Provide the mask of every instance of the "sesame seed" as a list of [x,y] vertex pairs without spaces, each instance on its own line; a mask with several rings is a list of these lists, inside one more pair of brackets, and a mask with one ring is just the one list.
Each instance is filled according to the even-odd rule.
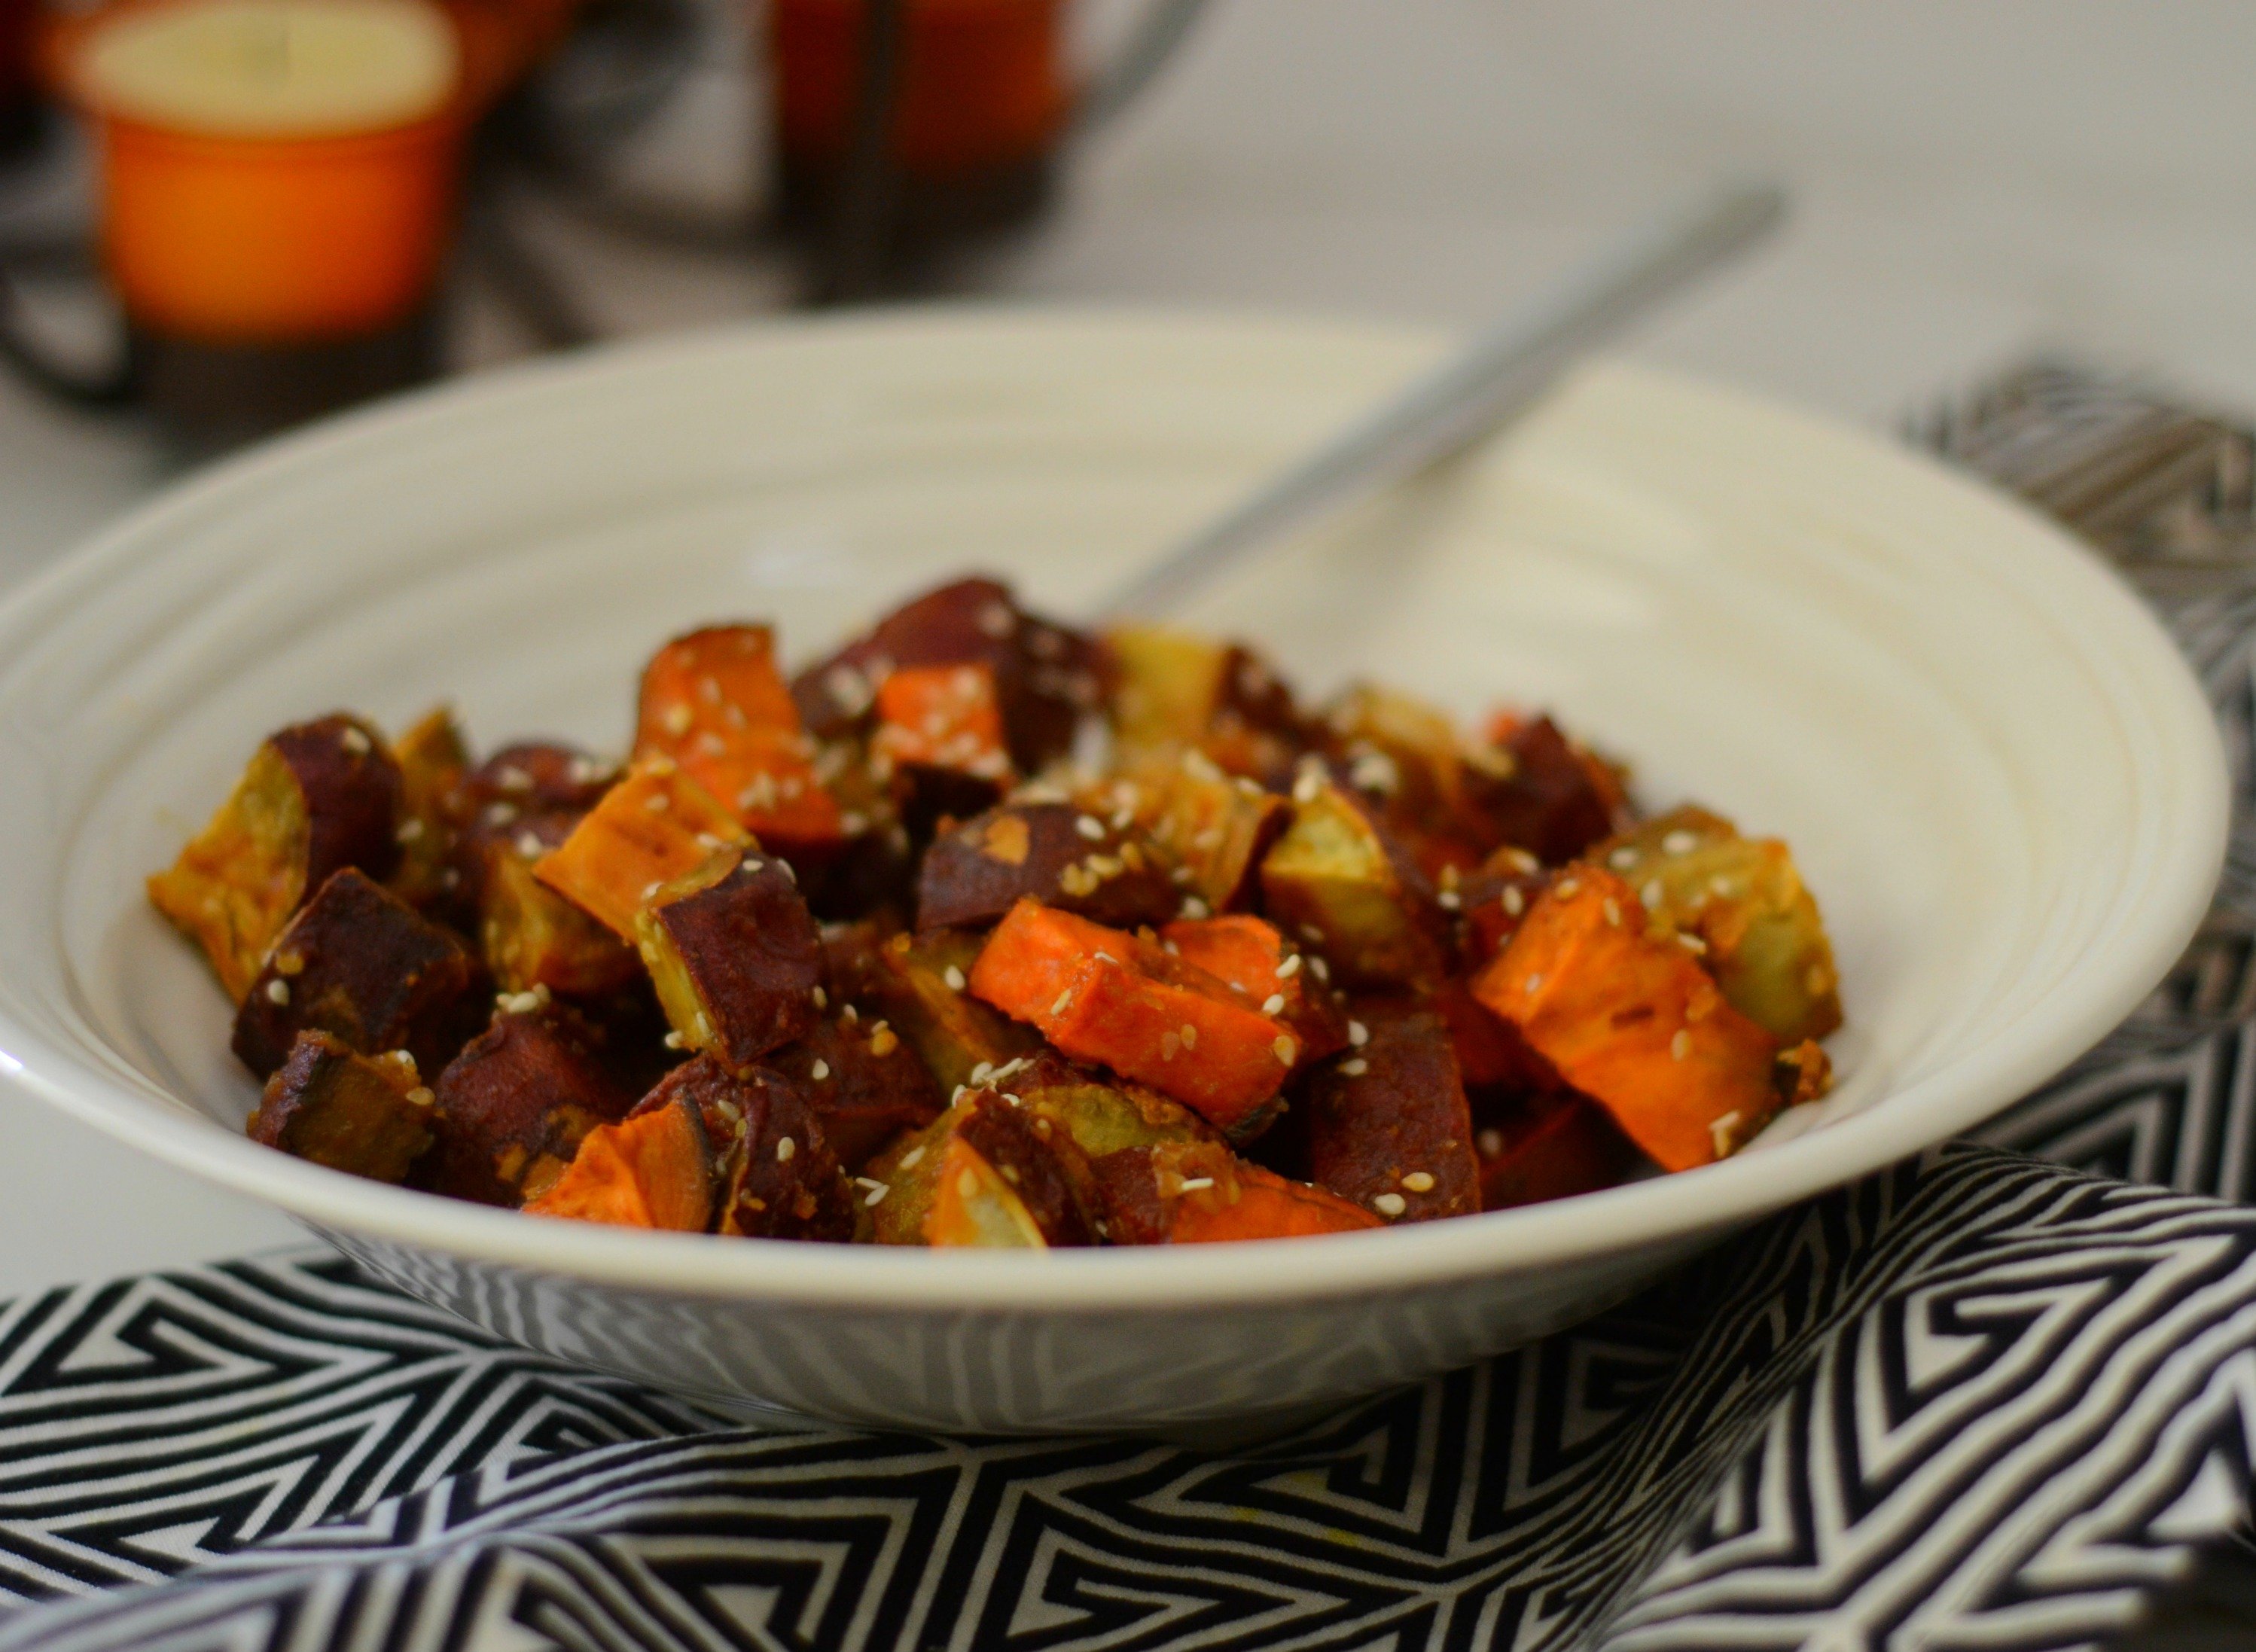
[[1686,830],[1676,830],[1668,833],[1662,840],[1662,848],[1665,853],[1673,856],[1681,856],[1690,852],[1698,846],[1698,839],[1695,833]]
[[1132,809],[1123,808],[1116,812],[1111,819],[1111,827],[1117,830],[1124,830],[1134,823],[1134,815]]
[[522,858],[527,859],[539,858],[545,851],[546,847],[539,837],[530,830],[519,834],[515,844],[517,853]]
[[653,812],[660,812],[668,808],[670,801],[667,795],[662,792],[653,792],[645,798],[644,806],[648,810]]
[[340,737],[341,743],[346,751],[356,756],[368,754],[371,748],[371,744],[366,734],[356,727],[348,725]]
[[670,1049],[679,1050],[686,1048],[685,1041],[678,1030],[670,1030],[665,1034],[664,1041],[665,1047]]
[[1726,899],[1731,898],[1734,892],[1734,885],[1725,875],[1718,873],[1710,878],[1709,887],[1715,895]]
[[796,1143],[791,1136],[783,1136],[777,1141],[775,1151],[775,1156],[779,1161],[787,1161],[793,1158],[796,1152]]
[[1291,1037],[1281,1034],[1273,1041],[1273,1051],[1280,1063],[1290,1067],[1297,1058],[1297,1046]]
[[1619,927],[1621,921],[1621,912],[1618,902],[1613,897],[1607,897],[1603,903],[1603,909],[1606,921],[1610,926]]
[[1572,878],[1560,880],[1556,887],[1557,893],[1562,900],[1570,899],[1577,893],[1581,886],[1579,880]]
[[899,1162],[900,1169],[911,1169],[922,1161],[927,1150],[925,1146],[920,1145],[902,1156]]
[[1310,958],[1310,968],[1315,978],[1320,982],[1329,982],[1330,975],[1328,961],[1319,956]]
[[1180,1184],[1179,1192],[1187,1193],[1209,1190],[1215,1186],[1214,1177],[1201,1176],[1183,1180]]
[[1211,915],[1211,910],[1207,902],[1197,896],[1186,896],[1181,903],[1181,914],[1183,918],[1196,921],[1205,920]]
[[1688,932],[1678,932],[1675,936],[1677,942],[1696,956],[1704,956],[1709,949],[1704,939]]
[[[765,868],[765,863],[759,858],[744,859],[741,864],[742,870],[748,874],[756,874]],[[779,865],[783,867],[788,873],[788,863],[778,862]]]
[[874,1207],[885,1198],[890,1190],[889,1185],[879,1183],[872,1186],[865,1199],[865,1207]]
[[1163,1061],[1174,1059],[1181,1044],[1179,1036],[1174,1030],[1163,1034],[1160,1041],[1160,1051]]
[[848,837],[860,836],[867,830],[869,823],[867,815],[858,811],[849,810],[842,812],[840,818],[841,830]]
[[483,814],[483,818],[485,823],[490,826],[504,826],[516,820],[519,812],[515,805],[506,802],[497,802],[489,806]]
[[1487,1128],[1479,1132],[1476,1139],[1477,1150],[1483,1158],[1500,1157],[1505,1149],[1505,1141],[1501,1132],[1492,1128]]
[[1317,799],[1322,788],[1321,778],[1315,771],[1308,770],[1302,773],[1295,780],[1292,794],[1294,802],[1304,805],[1311,804]]
[[1370,1035],[1367,1027],[1361,1021],[1350,1019],[1348,1023],[1347,1031],[1350,1044],[1353,1047],[1359,1048],[1367,1044]]
[[269,981],[265,989],[265,995],[269,1001],[277,1006],[286,1006],[290,1001],[291,995],[288,985],[286,981],[278,978]]
[[1275,975],[1280,979],[1287,979],[1297,973],[1302,964],[1301,955],[1296,953],[1287,956],[1276,967]]
[[953,991],[960,992],[966,989],[966,978],[960,966],[952,964],[947,966],[943,973],[943,978],[947,985]]
[[1299,927],[1299,932],[1301,937],[1311,944],[1322,945],[1326,937],[1322,928],[1313,924],[1304,923]]
[[1351,1077],[1360,1077],[1367,1074],[1370,1066],[1366,1058],[1357,1056],[1343,1062],[1340,1068],[1341,1073]]
[[1068,987],[1061,992],[1051,1006],[1050,1013],[1054,1016],[1061,1014],[1070,1004],[1072,997],[1072,988]]
[[404,1098],[409,1105],[427,1108],[435,1105],[435,1094],[430,1088],[419,1085],[406,1092]]
[[1665,890],[1661,882],[1657,877],[1648,880],[1640,891],[1640,900],[1649,908],[1660,905],[1665,898]]
[[982,1061],[972,1069],[969,1077],[969,1082],[973,1087],[983,1086],[994,1074],[995,1070],[993,1063]]
[[1501,903],[1507,914],[1516,917],[1523,914],[1526,906],[1525,895],[1517,886],[1505,886],[1501,897]]
[[1443,909],[1453,912],[1460,910],[1463,902],[1458,892],[1453,889],[1446,889],[1440,892],[1436,898],[1438,903]]
[[1430,1173],[1420,1170],[1406,1174],[1400,1177],[1400,1184],[1412,1192],[1421,1193],[1430,1191],[1435,1184],[1435,1179]]
[[1186,1023],[1180,1030],[1180,1036],[1182,1047],[1187,1050],[1195,1049],[1198,1040],[1197,1029],[1195,1026]]
[[810,1070],[810,1078],[816,1082],[827,1080],[830,1076],[831,1070],[827,1061],[818,1057],[814,1063]]
[[1262,1007],[1264,1013],[1273,1015],[1280,1013],[1286,1008],[1287,1001],[1282,993],[1273,993],[1263,1001]]
[[1625,846],[1614,850],[1608,857],[1608,865],[1616,871],[1626,871],[1635,866],[1638,859],[1637,851]]
[[811,998],[815,1007],[819,1010],[828,1008],[828,995],[824,987],[818,985],[811,988]]
[[1540,972],[1529,974],[1525,982],[1523,989],[1526,995],[1532,997],[1540,992],[1543,983],[1543,976]]
[[1083,814],[1075,816],[1075,830],[1082,837],[1092,842],[1100,842],[1105,837],[1105,829],[1103,823],[1092,815]]
[[1679,1028],[1673,1036],[1670,1044],[1670,1052],[1673,1059],[1681,1061],[1688,1056],[1690,1047],[1689,1032],[1686,1029]]
[[872,1055],[880,1057],[887,1055],[899,1047],[899,1039],[882,1020],[874,1026],[870,1041],[870,1048]]
[[859,1021],[859,1013],[857,1006],[850,1002],[842,1006],[841,1013],[841,1022],[850,1025]]
[[1388,1218],[1399,1218],[1406,1212],[1407,1206],[1406,1200],[1399,1193],[1388,1192],[1375,1197],[1371,1201],[1372,1207]]
[[694,711],[687,703],[677,702],[666,707],[661,715],[662,725],[668,735],[678,738],[687,732],[694,721]]
[[1742,1114],[1737,1110],[1733,1110],[1712,1120],[1709,1126],[1717,1158],[1728,1156],[1732,1150],[1731,1133],[1740,1121]]
[[425,834],[425,822],[419,818],[411,817],[402,822],[394,835],[396,841],[404,844],[415,842]]

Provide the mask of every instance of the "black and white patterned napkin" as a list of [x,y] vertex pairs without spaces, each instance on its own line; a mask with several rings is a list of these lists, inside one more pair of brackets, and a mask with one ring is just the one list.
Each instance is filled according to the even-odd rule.
[[[946,1440],[855,1432],[767,1433],[500,1343],[313,1251],[59,1291],[0,1308],[0,1650],[653,1652],[724,1648],[1062,1652],[1281,1648],[2055,1648],[2098,1644],[2133,1625],[2244,1529],[2256,1444],[2256,1034],[2248,1020],[2256,860],[2240,837],[2217,915],[2174,980],[2102,1050],[1984,1133],[1769,1220],[1644,1298],[1563,1335],[1251,1450],[1209,1452],[1132,1441]],[[2250,535],[2233,536],[2247,438],[2118,385],[2048,368],[1921,429],[1923,438],[2034,494],[2126,558],[2188,642],[2225,717],[2250,820]],[[2044,455],[2073,449],[2085,474],[2136,441],[2121,490],[2046,498]]]

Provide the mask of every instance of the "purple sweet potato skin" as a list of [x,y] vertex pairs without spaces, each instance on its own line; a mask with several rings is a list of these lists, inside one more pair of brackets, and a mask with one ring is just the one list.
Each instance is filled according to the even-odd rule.
[[1529,851],[1547,865],[1562,865],[1613,831],[1612,810],[1587,767],[1551,719],[1540,717],[1513,733],[1508,746],[1516,768],[1512,777],[1483,788],[1477,802],[1505,843]]
[[929,1124],[944,1108],[947,1098],[911,1048],[898,1038],[885,1039],[881,1055],[872,1044],[868,1020],[849,1027],[832,1018],[819,1021],[800,1041],[768,1056],[765,1063],[801,1088],[842,1168],[853,1174],[899,1134]]
[[444,1070],[435,1084],[437,1111],[434,1147],[417,1169],[416,1182],[429,1190],[513,1209],[569,1162],[589,1129],[626,1117],[636,1099],[605,1065],[598,1035],[575,1012],[557,1004],[526,1013],[503,1013]]
[[234,1053],[263,1078],[282,1065],[300,1031],[320,1029],[363,1055],[405,1048],[427,1076],[442,1069],[484,1020],[490,992],[483,967],[453,932],[431,922],[355,866],[336,872],[289,923],[238,1010],[233,1034]]
[[[1481,1210],[1480,1175],[1470,1112],[1446,1022],[1431,1009],[1361,1001],[1353,1013],[1369,1032],[1368,1041],[1312,1075],[1305,1103],[1306,1154],[1311,1179],[1343,1197],[1398,1222],[1472,1214]],[[1390,1194],[1404,1201],[1399,1214],[1375,1203]],[[1431,1186],[1405,1185],[1404,1177],[1430,1176]]]
[[675,1069],[634,1110],[638,1114],[680,1102],[694,1108],[718,1156],[724,1185],[717,1231],[741,1237],[842,1242],[851,1240],[857,1223],[851,1190],[801,1085],[771,1068],[758,1065],[734,1074],[713,1057],[703,1055]]
[[1022,772],[1034,772],[1070,748],[1079,717],[1101,702],[1105,663],[1099,645],[1080,634],[1027,614],[1018,606],[1007,585],[975,577],[940,587],[897,609],[866,636],[798,675],[791,687],[807,732],[821,739],[851,731],[867,710],[876,680],[892,668],[984,663],[994,672],[1011,755]]
[[823,979],[821,938],[814,921],[784,863],[772,857],[744,862],[716,884],[658,908],[654,917],[692,978],[719,1037],[719,1053],[730,1066],[743,1067],[810,1031],[820,1016],[813,996]]
[[982,926],[999,920],[1022,897],[1030,897],[1110,926],[1126,928],[1167,922],[1180,912],[1182,899],[1157,847],[1136,827],[1116,827],[1067,803],[1008,804],[979,815],[938,836],[923,858],[919,879],[918,928]]
[[401,851],[396,837],[404,805],[403,776],[379,734],[361,720],[341,712],[279,730],[268,741],[289,768],[306,801],[309,825],[306,891],[317,892],[336,871],[356,866],[378,882],[392,875]]
[[979,1095],[957,1128],[958,1135],[992,1165],[1019,1196],[1047,1243],[1053,1246],[1083,1246],[1095,1243],[1076,1180],[1086,1186],[1090,1179],[1085,1161],[1068,1162],[1081,1156],[1063,1131],[1044,1128],[1047,1121],[1035,1119],[992,1092]]

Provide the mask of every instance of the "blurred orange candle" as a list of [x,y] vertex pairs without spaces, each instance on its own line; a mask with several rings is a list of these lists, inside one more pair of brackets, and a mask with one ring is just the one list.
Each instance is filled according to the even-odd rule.
[[428,0],[152,0],[123,5],[95,20],[75,43],[67,67],[74,94],[100,120],[103,179],[102,229],[107,267],[129,314],[140,327],[173,337],[214,342],[280,342],[364,335],[398,324],[430,300],[449,237],[467,123],[462,46],[448,14]]
[[[892,152],[904,173],[919,180],[948,180],[1033,162],[1048,151],[1061,127],[1069,100],[1063,62],[1061,0],[906,0],[906,38]],[[816,169],[835,165],[843,154],[856,106],[864,6],[860,0],[770,0],[770,26],[777,79],[779,138],[789,161]]]

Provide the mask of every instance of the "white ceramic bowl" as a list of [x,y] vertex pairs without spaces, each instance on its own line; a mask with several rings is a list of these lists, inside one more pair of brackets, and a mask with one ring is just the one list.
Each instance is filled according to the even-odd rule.
[[2196,688],[2147,612],[2089,557],[2036,518],[1885,445],[1724,392],[1621,366],[1591,371],[1499,451],[1396,496],[1220,589],[1189,618],[1257,637],[1311,691],[1367,672],[1472,714],[1499,701],[1545,702],[1634,762],[1649,801],[1695,796],[1793,844],[1836,935],[1848,1013],[1837,1092],[1724,1165],[1522,1211],[1330,1239],[1030,1256],[929,1253],[666,1236],[538,1220],[356,1181],[251,1145],[240,1132],[256,1089],[227,1054],[228,1010],[198,959],[145,908],[139,889],[222,795],[256,740],[279,723],[348,705],[393,726],[450,696],[483,740],[545,731],[619,748],[638,663],[666,634],[709,618],[772,615],[800,658],[939,576],[997,568],[1062,614],[1435,355],[1437,336],[1385,328],[1146,315],[929,314],[731,330],[501,373],[324,427],[203,475],[87,546],[0,615],[0,1068],[16,1084],[178,1165],[290,1210],[383,1274],[501,1333],[572,1359],[723,1402],[942,1430],[1171,1428],[1330,1403],[1498,1351],[1597,1310],[1738,1224],[1971,1126],[2090,1046],[2156,981],[2192,930],[2220,862],[2227,794],[2218,740]]

